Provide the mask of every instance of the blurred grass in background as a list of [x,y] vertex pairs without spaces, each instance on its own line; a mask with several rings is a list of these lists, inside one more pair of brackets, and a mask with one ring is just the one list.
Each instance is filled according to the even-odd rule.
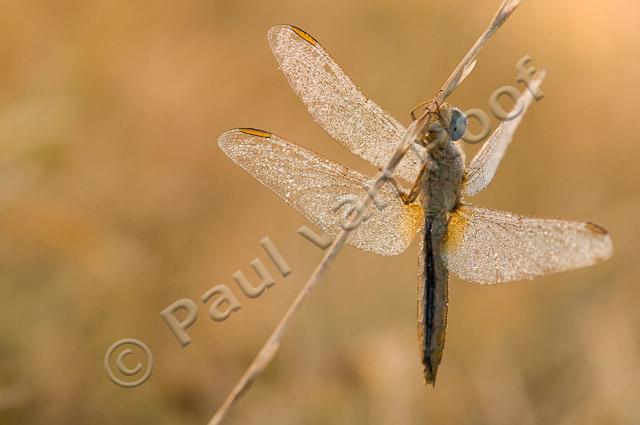
[[[407,124],[410,107],[432,96],[493,15],[499,1],[364,1],[338,2],[213,0],[79,2],[3,1],[0,26],[0,423],[30,424],[109,423],[205,424],[257,351],[322,254],[294,232],[305,221],[227,159],[217,147],[216,137],[227,128],[245,126],[264,128],[340,162],[373,172],[334,142],[312,121],[277,69],[266,42],[266,29],[281,22],[299,25],[317,38],[369,97]],[[640,174],[637,112],[640,65],[637,20],[640,4],[629,0],[605,3],[526,1],[480,56],[477,68],[450,101],[465,109],[478,106],[489,113],[488,96],[501,85],[516,85],[514,64],[525,53],[549,73],[543,87],[546,97],[529,111],[491,188],[472,202],[519,213],[595,221],[613,233],[615,252],[611,261],[591,268],[508,285],[483,287],[451,279],[448,341],[435,390],[423,386],[415,337],[415,253],[388,258],[347,248],[293,326],[273,364],[232,413],[228,424],[640,424],[640,321],[637,248]],[[104,352],[115,340],[136,337],[151,346],[156,362],[152,378],[140,388],[125,391],[108,380],[102,365]],[[257,242],[266,235],[274,241],[295,272],[257,299],[244,299],[230,277],[238,268],[252,274],[248,262],[263,252]],[[189,330],[193,343],[183,350],[158,315],[161,309],[186,296],[200,305],[199,321]],[[199,297],[219,282],[231,286],[244,307],[222,324],[211,321]]]

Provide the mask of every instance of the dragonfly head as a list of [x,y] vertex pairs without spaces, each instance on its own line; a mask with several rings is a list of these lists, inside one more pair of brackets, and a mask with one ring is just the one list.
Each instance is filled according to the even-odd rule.
[[449,136],[448,138],[452,141],[456,141],[462,138],[466,130],[468,119],[465,113],[458,108],[444,104],[439,108],[439,113],[429,127],[429,138],[431,142],[438,142],[435,144],[440,144],[446,140],[445,134]]
[[458,108],[444,105],[441,109],[441,115],[445,121],[445,127],[452,141],[460,140],[463,136],[466,130],[468,122],[468,119],[465,113]]

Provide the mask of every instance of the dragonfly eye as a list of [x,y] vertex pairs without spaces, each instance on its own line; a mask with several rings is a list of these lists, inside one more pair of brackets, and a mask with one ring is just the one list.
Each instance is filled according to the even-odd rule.
[[448,132],[451,138],[451,140],[455,141],[461,139],[464,134],[465,133],[468,121],[466,114],[457,108],[451,108],[451,118]]

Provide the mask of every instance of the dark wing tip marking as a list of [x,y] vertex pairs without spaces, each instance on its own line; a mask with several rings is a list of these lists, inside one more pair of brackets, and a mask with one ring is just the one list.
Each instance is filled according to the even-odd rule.
[[609,235],[608,231],[602,227],[596,224],[591,222],[587,222],[586,224],[586,228],[593,233],[596,233],[602,235]]
[[319,42],[308,33],[300,28],[297,27],[292,25],[287,26],[292,29],[297,35],[306,41],[313,45],[317,45],[318,43]]
[[308,43],[315,46],[319,44],[317,40],[312,36],[308,33],[302,29],[293,25],[285,24],[282,24],[271,27],[268,31],[268,37],[271,43],[273,43],[275,39],[281,31],[285,30],[291,31]]
[[221,134],[218,139],[218,145],[223,151],[229,155],[229,150],[233,145],[237,144],[237,140],[235,136],[239,133],[243,133],[248,135],[253,136],[269,139],[272,137],[272,133],[267,132],[259,129],[251,128],[236,128],[225,131]]
[[243,133],[264,138],[271,138],[272,134],[266,131],[254,128],[238,128],[237,130]]

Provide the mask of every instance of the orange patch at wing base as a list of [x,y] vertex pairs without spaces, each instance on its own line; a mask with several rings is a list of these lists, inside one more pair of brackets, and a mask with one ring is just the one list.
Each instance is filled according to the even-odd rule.
[[468,222],[459,212],[457,208],[450,213],[447,229],[447,232],[445,240],[445,246],[448,252],[449,251],[458,247],[459,247],[463,240],[465,231],[466,231],[468,226]]
[[402,225],[400,226],[400,230],[403,234],[403,236],[409,239],[413,239],[418,231],[420,230],[424,223],[424,214],[423,209],[421,205],[417,203],[412,203],[414,204],[407,205],[406,214],[403,221]]

